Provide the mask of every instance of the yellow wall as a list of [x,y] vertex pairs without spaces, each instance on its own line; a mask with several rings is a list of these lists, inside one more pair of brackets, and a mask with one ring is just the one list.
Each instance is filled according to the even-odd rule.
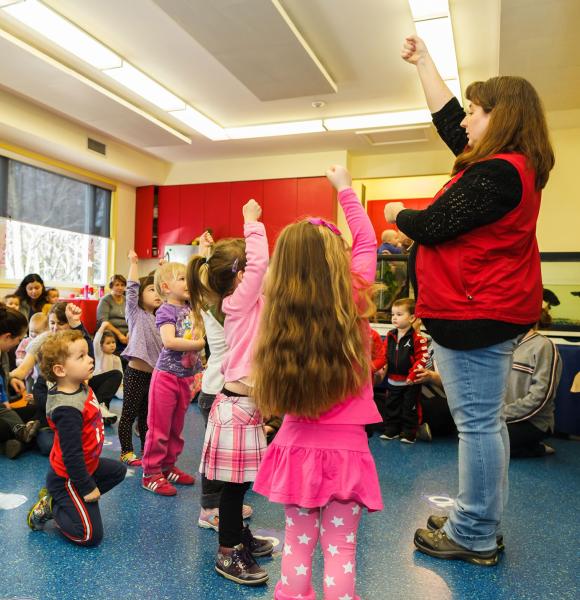
[[323,175],[328,167],[334,164],[347,164],[347,151],[338,151],[284,155],[261,156],[253,157],[205,161],[192,161],[173,164],[165,181],[166,185],[231,181],[247,181],[265,179],[319,176]]
[[551,134],[556,160],[556,164],[543,194],[537,233],[540,250],[544,252],[580,252],[580,191],[578,174],[580,153],[580,128],[551,130]]

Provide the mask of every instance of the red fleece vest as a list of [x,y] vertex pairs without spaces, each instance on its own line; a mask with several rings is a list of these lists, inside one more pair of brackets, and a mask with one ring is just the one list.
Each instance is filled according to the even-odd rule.
[[[525,155],[514,153],[493,155],[490,159],[502,159],[511,163],[519,173],[523,189],[521,200],[517,207],[496,222],[476,228],[450,241],[432,246],[419,245],[417,254],[416,269],[419,291],[416,313],[419,317],[458,320],[489,319],[521,324],[533,323],[539,319],[542,302],[542,286],[539,253],[536,238],[536,223],[540,208],[541,192],[535,190],[535,172],[526,166]],[[451,181],[439,191],[434,200],[462,177],[464,170],[455,175]]]

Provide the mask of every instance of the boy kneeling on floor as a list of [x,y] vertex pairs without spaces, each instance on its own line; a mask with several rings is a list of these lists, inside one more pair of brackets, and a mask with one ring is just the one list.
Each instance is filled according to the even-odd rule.
[[40,369],[47,381],[56,384],[49,390],[46,409],[48,423],[55,433],[54,443],[50,456],[50,466],[46,480],[46,487],[40,491],[38,500],[28,513],[28,526],[34,530],[39,529],[49,520],[53,518],[62,534],[77,545],[96,546],[102,541],[103,529],[98,501],[101,496],[121,482],[126,475],[126,465],[115,460],[100,458],[104,440],[104,428],[98,401],[93,392],[86,382],[92,375],[95,361],[89,356],[87,343],[79,331],[64,330],[51,335],[43,344],[40,351]]

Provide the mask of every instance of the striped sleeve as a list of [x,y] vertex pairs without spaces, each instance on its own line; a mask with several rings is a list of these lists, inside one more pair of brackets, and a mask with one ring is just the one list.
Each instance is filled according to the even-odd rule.
[[512,369],[531,375],[531,383],[525,395],[510,402],[505,407],[505,415],[507,423],[514,423],[528,420],[541,411],[555,395],[561,371],[561,361],[557,350],[553,342],[545,338],[546,342],[540,347],[535,357],[535,364],[531,365],[514,359]]

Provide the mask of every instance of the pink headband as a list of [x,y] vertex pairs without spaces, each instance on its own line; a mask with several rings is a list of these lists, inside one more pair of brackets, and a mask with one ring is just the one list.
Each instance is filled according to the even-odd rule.
[[309,218],[308,221],[311,224],[317,226],[323,226],[327,228],[331,231],[337,236],[341,236],[341,232],[334,224],[325,220],[321,218]]

